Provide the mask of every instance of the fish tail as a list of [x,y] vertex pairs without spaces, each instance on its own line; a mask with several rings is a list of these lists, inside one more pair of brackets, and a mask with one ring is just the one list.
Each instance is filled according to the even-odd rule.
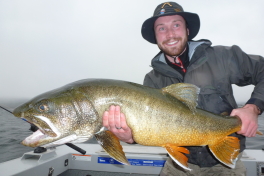
[[237,137],[227,136],[222,140],[218,142],[219,143],[213,145],[209,145],[209,148],[214,155],[219,161],[228,166],[234,169],[236,161],[239,154],[240,148],[239,140]]

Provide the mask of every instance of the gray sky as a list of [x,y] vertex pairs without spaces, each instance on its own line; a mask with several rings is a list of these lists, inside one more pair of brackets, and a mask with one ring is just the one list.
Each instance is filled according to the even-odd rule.
[[[0,0],[0,99],[31,98],[39,94],[78,80],[88,78],[105,78],[125,80],[142,84],[145,74],[151,70],[149,66],[151,60],[159,51],[156,45],[150,44],[141,37],[141,25],[147,18],[151,17],[156,6],[164,1],[157,0],[135,0],[131,1],[123,0],[103,0],[99,1],[91,0],[22,0]],[[178,0],[177,2],[182,5],[185,11],[197,13],[200,17],[201,23],[200,33],[193,40],[206,39],[212,40],[213,45],[239,45],[246,53],[264,55],[262,44],[264,37],[263,10],[264,0]],[[254,86],[244,88],[234,87],[235,97],[238,102],[247,101]]]

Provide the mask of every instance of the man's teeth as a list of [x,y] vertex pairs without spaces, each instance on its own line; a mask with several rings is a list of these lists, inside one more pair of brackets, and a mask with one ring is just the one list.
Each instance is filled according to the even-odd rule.
[[174,41],[167,44],[172,45],[178,42],[179,41]]

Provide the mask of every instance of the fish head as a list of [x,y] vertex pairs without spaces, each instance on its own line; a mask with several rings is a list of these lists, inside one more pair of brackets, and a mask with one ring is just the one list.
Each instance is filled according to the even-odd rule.
[[23,145],[31,147],[36,147],[40,146],[45,147],[51,147],[71,142],[72,143],[78,143],[83,142],[90,139],[93,135],[100,127],[99,127],[102,123],[100,118],[99,118],[98,114],[93,105],[86,95],[79,91],[74,89],[66,90],[60,90],[60,89],[45,93],[34,98],[28,102],[16,108],[12,113],[17,117],[19,117],[28,122],[38,127],[38,130],[21,142]]

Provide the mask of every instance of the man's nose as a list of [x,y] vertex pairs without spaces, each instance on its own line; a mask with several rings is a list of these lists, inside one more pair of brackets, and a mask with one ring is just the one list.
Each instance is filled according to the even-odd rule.
[[175,31],[171,29],[168,29],[166,35],[166,36],[168,39],[171,38],[175,37]]

